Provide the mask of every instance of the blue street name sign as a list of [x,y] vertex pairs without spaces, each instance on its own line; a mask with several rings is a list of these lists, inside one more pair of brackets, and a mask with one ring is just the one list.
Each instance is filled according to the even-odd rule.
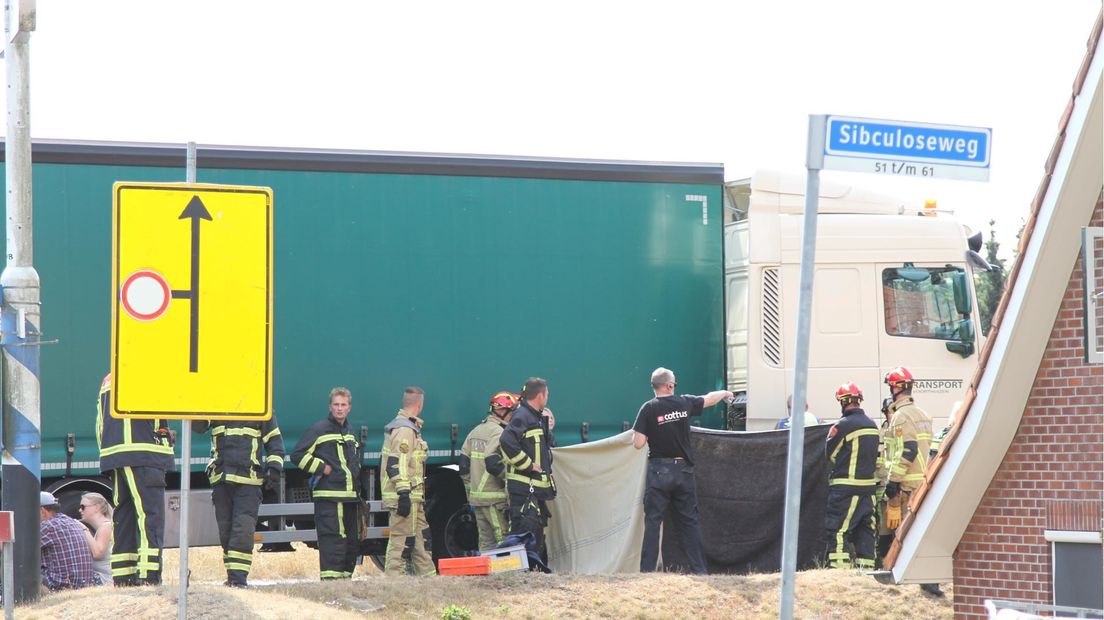
[[982,181],[988,181],[991,151],[991,128],[982,128],[828,115],[825,122],[824,168],[900,176],[922,177]]

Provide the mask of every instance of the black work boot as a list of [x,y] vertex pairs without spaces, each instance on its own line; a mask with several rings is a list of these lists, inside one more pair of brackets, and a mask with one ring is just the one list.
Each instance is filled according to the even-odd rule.
[[224,585],[229,587],[244,588],[248,587],[247,581],[248,573],[241,570],[227,570],[227,580]]
[[944,592],[940,588],[939,584],[935,583],[929,583],[927,584],[921,584],[920,588],[924,592],[935,597],[941,598],[945,596]]

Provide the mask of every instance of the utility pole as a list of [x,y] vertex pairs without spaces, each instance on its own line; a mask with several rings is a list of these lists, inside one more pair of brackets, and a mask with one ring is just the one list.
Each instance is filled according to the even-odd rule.
[[825,115],[809,115],[807,150],[807,170],[800,269],[797,328],[788,451],[786,499],[784,518],[780,613],[779,620],[792,620],[793,616],[801,502],[805,428],[803,416],[804,406],[807,401],[808,360],[814,285],[817,219],[819,204],[820,171],[823,166]]
[[38,513],[40,484],[40,384],[39,373],[41,313],[39,276],[33,266],[32,183],[29,88],[29,37],[35,26],[36,0],[6,0],[6,42],[5,53],[7,92],[7,136],[5,144],[6,202],[6,265],[0,276],[3,306],[0,310],[0,346],[3,352],[3,415],[2,492],[0,498],[3,509],[15,511],[15,599],[21,603],[37,601],[40,588],[40,542]]

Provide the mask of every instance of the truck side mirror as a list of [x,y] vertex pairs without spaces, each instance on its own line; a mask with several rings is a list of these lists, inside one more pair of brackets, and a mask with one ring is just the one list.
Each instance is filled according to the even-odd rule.
[[947,350],[958,354],[965,359],[974,353],[974,328],[971,316],[972,308],[972,302],[967,273],[963,271],[954,270],[951,274],[953,295],[956,311],[964,317],[959,323],[957,330],[958,334],[958,342],[946,342]]
[[959,354],[962,358],[967,358],[973,354],[975,350],[974,343],[974,332],[973,323],[971,318],[965,318],[960,324],[958,329],[959,341],[955,341],[945,342],[946,350]]
[[959,314],[969,316],[972,311],[972,301],[966,272],[957,270],[951,273],[953,293],[956,309]]

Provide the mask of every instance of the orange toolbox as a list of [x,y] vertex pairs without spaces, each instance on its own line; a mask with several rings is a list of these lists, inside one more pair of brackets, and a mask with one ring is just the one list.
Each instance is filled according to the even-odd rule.
[[477,556],[475,557],[443,558],[438,561],[438,573],[441,575],[488,575],[491,571],[491,558],[484,556]]

